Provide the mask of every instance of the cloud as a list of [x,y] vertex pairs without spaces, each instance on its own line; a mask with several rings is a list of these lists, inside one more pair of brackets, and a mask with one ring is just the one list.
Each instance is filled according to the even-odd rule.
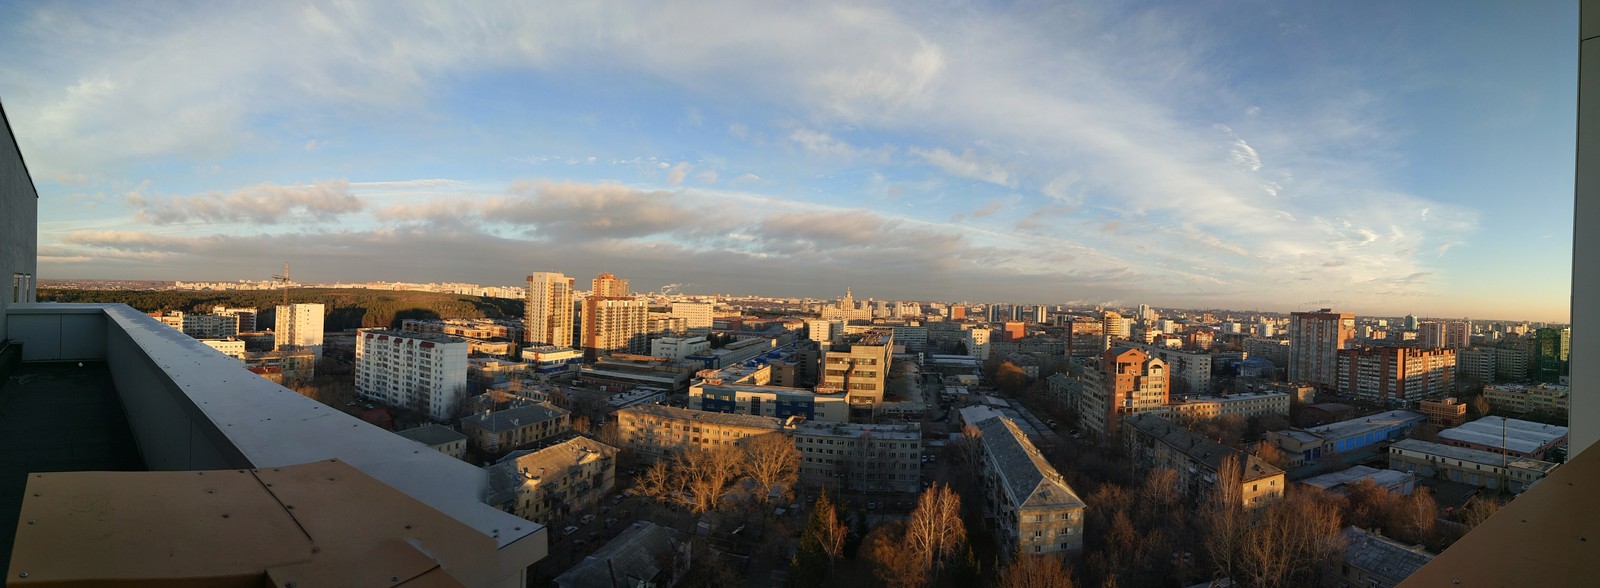
[[1011,188],[1016,188],[1016,182],[1006,168],[992,161],[981,158],[971,149],[967,149],[961,155],[956,155],[946,149],[940,148],[928,151],[913,147],[910,152],[947,173]]
[[149,197],[137,191],[129,194],[126,199],[127,204],[136,210],[135,218],[142,222],[160,225],[190,222],[217,223],[244,222],[259,224],[273,224],[286,221],[309,222],[326,222],[344,214],[360,211],[364,203],[350,192],[350,182],[341,179],[294,185],[263,184],[239,189],[226,193],[213,192],[188,196]]
[[1218,123],[1216,127],[1224,132],[1229,138],[1229,160],[1253,172],[1261,171],[1262,163],[1257,151],[1229,127]]
[[315,151],[325,146],[317,140],[310,140],[305,143],[304,148],[305,151]]
[[459,186],[463,185],[467,182],[453,179],[427,178],[421,179],[386,181],[376,181],[350,182],[350,188],[390,188],[394,189],[429,188]]
[[669,169],[666,181],[670,184],[681,184],[686,177],[689,171],[693,169],[693,165],[686,162],[680,162]]
[[707,170],[697,174],[696,178],[699,182],[707,184],[715,184],[718,180],[719,177],[717,172],[713,170]]
[[760,182],[762,177],[751,173],[745,173],[733,179],[730,183],[735,185],[739,184]]

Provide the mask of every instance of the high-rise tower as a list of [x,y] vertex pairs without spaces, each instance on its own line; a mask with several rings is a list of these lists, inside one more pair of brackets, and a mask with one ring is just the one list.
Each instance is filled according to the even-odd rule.
[[525,312],[525,323],[524,342],[533,345],[551,345],[570,348],[573,342],[573,307],[572,296],[574,279],[555,272],[539,272],[527,276],[527,298]]

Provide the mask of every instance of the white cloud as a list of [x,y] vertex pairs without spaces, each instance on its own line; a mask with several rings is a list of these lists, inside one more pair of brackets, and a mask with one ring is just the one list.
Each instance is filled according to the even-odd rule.
[[127,204],[136,209],[135,218],[141,221],[159,225],[190,222],[220,223],[239,222],[270,224],[292,220],[302,222],[326,222],[341,215],[361,210],[365,204],[351,193],[349,181],[343,179],[291,185],[261,184],[224,193],[215,192],[186,196],[147,196],[137,189],[126,197]]
[[910,152],[949,174],[977,180],[1011,188],[1016,188],[1016,182],[1007,168],[995,162],[978,156],[972,149],[967,149],[958,156],[943,148],[939,148],[929,151],[911,147]]
[[685,179],[694,166],[686,162],[680,162],[669,169],[666,181],[670,184],[681,184]]
[[701,183],[709,184],[713,184],[717,182],[719,177],[718,173],[713,170],[707,170],[696,175],[696,179]]

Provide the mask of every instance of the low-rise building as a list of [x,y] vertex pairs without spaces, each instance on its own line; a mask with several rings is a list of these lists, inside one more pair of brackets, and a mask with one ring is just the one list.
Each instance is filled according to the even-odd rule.
[[686,409],[662,405],[643,404],[622,409],[616,412],[620,444],[633,451],[643,461],[652,462],[668,455],[696,448],[706,448],[735,443],[746,438],[783,431],[795,421],[745,414],[732,414]]
[[652,340],[650,344],[650,356],[671,359],[680,359],[709,351],[712,347],[706,336],[693,336],[691,337],[663,337]]
[[689,408],[696,410],[785,418],[797,415],[811,421],[842,423],[849,421],[850,409],[844,394],[820,394],[807,389],[737,384],[712,384],[708,382],[700,382],[690,388]]
[[521,352],[521,358],[524,363],[528,364],[535,373],[552,375],[570,373],[578,370],[583,362],[583,352],[575,348],[556,346],[538,346],[525,348]]
[[636,521],[601,548],[554,579],[554,584],[559,588],[668,588],[675,585],[690,566],[691,538],[679,531],[641,520]]
[[552,438],[570,430],[570,412],[547,402],[540,402],[517,406],[503,410],[475,413],[462,419],[461,426],[476,449],[491,453],[519,448]]
[[1569,428],[1560,426],[1495,416],[1489,416],[1437,433],[1439,442],[1449,445],[1541,460],[1546,459],[1552,449],[1567,443]]
[[1010,419],[998,416],[978,423],[982,448],[983,476],[986,480],[985,513],[994,520],[994,527],[1003,551],[1021,554],[1071,553],[1081,551],[1083,544],[1083,524],[1086,505]]
[[1241,475],[1238,494],[1243,505],[1253,507],[1283,497],[1286,481],[1284,471],[1250,454],[1226,446],[1188,430],[1159,415],[1145,414],[1124,418],[1120,438],[1134,463],[1145,470],[1160,468],[1172,470],[1178,475],[1180,490],[1186,497],[1199,498],[1209,495],[1219,481],[1219,470],[1228,459],[1237,460]]
[[1502,489],[1515,493],[1520,493],[1555,469],[1556,464],[1542,460],[1512,458],[1496,453],[1406,438],[1389,446],[1389,469],[1411,472],[1422,478],[1443,479],[1490,489]]
[[920,491],[922,446],[920,426],[913,424],[854,424],[806,422],[792,428],[796,446],[801,453],[799,477],[804,484],[857,491],[914,493]]
[[1441,399],[1420,401],[1417,409],[1428,417],[1428,424],[1437,427],[1455,427],[1465,423],[1467,416],[1467,405],[1454,397],[1450,397]]
[[615,449],[601,442],[579,436],[539,450],[514,452],[486,469],[488,474],[488,493],[484,502],[501,510],[553,528],[573,513],[594,507],[615,485]]
[[1344,530],[1345,546],[1339,571],[1340,586],[1370,588],[1393,588],[1434,558],[1435,554],[1428,552],[1420,546],[1408,546],[1351,525]]
[[437,451],[458,459],[464,459],[466,446],[467,435],[438,424],[429,424],[395,433],[400,436],[423,444]]
[[1226,396],[1192,396],[1179,400],[1174,400],[1168,407],[1171,413],[1177,416],[1198,420],[1208,420],[1227,415],[1235,415],[1245,418],[1274,415],[1288,416],[1291,396],[1282,392],[1243,392]]
[[244,341],[230,338],[228,339],[200,339],[200,342],[229,356],[242,360],[244,359],[246,352],[246,345]]
[[1415,426],[1426,421],[1426,416],[1418,412],[1398,410],[1341,421],[1307,429],[1288,429],[1266,433],[1263,440],[1278,446],[1285,454],[1286,466],[1293,468],[1335,453],[1345,453],[1380,443],[1392,441],[1402,438]]
[[1349,468],[1301,480],[1301,484],[1340,494],[1344,494],[1349,487],[1363,480],[1369,480],[1378,487],[1397,495],[1409,495],[1415,487],[1416,475],[1411,472],[1389,469],[1379,469],[1362,465],[1357,465]]
[[1534,385],[1503,384],[1486,386],[1483,391],[1484,396],[1494,411],[1510,414],[1540,414],[1554,417],[1567,418],[1569,409],[1569,387],[1562,385],[1545,383]]
[[613,354],[598,359],[595,363],[581,366],[578,371],[579,378],[584,384],[598,387],[607,392],[631,389],[640,386],[661,387],[680,394],[687,387],[693,372],[690,368],[671,360],[641,355]]

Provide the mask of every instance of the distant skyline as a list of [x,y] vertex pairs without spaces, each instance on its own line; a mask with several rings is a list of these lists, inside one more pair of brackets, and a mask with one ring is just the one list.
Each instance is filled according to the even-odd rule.
[[609,271],[647,290],[677,282],[694,291],[832,298],[848,287],[875,298],[1113,304],[1293,311],[1327,306],[1359,314],[1569,320],[1577,9],[1573,3],[1342,3],[1202,2],[945,4],[897,3],[500,3],[182,3],[151,6],[17,2],[0,6],[0,95],[40,193],[40,277],[179,280],[266,279],[288,261],[305,281],[451,281],[513,285],[533,271],[558,271],[583,280]]

